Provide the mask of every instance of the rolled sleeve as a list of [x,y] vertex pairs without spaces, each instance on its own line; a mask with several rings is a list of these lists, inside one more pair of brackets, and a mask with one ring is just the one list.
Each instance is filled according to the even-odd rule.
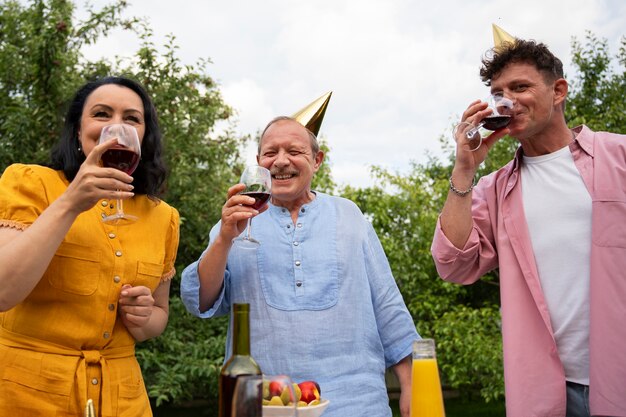
[[222,308],[225,306],[227,276],[226,276],[218,297],[213,306],[205,312],[201,312],[199,308],[199,299],[200,283],[198,270],[198,266],[200,261],[204,255],[204,253],[199,259],[186,267],[182,274],[180,290],[181,299],[187,310],[196,317],[205,318],[209,318],[218,316],[228,313],[227,309]]

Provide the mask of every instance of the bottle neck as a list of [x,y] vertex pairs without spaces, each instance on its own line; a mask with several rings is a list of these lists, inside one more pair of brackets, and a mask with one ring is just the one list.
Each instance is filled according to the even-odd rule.
[[249,310],[249,305],[235,305],[233,312],[233,332],[232,351],[232,355],[241,355],[250,356],[250,351]]
[[414,341],[413,346],[413,356],[412,354],[414,360],[421,359],[436,359],[435,347],[435,343],[433,339],[423,339]]

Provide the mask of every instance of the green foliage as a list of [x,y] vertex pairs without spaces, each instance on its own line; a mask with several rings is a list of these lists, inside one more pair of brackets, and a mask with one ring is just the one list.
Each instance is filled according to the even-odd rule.
[[41,163],[47,161],[49,151],[58,138],[66,105],[78,87],[87,79],[97,74],[105,74],[109,71],[106,63],[84,63],[79,49],[115,27],[123,27],[132,30],[136,20],[115,19],[125,6],[125,1],[119,1],[91,14],[87,22],[75,23],[72,18],[74,3],[65,0],[33,1],[26,6],[15,0],[0,2],[0,170],[17,161],[28,163]]
[[478,388],[482,398],[489,402],[503,398],[504,394],[504,381],[502,367],[502,343],[500,333],[500,317],[498,305],[491,305],[480,308],[474,308],[459,304],[450,311],[445,313],[435,324],[434,336],[437,341],[438,360],[441,365],[441,371],[445,379],[443,383],[456,388],[465,396],[469,396]]
[[[176,47],[173,36],[165,46],[165,53],[161,56],[150,40],[152,35],[147,27],[141,35],[144,42],[137,54],[135,77],[148,88],[158,111],[165,147],[165,154],[170,171],[166,201],[177,207],[181,215],[181,241],[177,262],[179,269],[194,261],[206,246],[209,230],[219,219],[229,186],[238,182],[242,169],[240,150],[246,138],[236,138],[230,129],[218,135],[213,132],[216,121],[227,120],[233,112],[223,101],[216,84],[206,73],[209,61],[203,60],[195,66],[182,66],[176,55]],[[174,294],[178,293],[178,285],[173,285]]]
[[567,99],[566,114],[571,126],[585,124],[593,130],[601,130],[618,133],[626,133],[626,113],[625,109],[626,99],[626,38],[622,36],[620,51],[615,57],[619,64],[615,63],[610,55],[606,39],[600,40],[591,33],[587,33],[587,40],[584,46],[574,38],[572,43],[573,57],[573,63],[577,67],[579,74],[572,84],[572,90]]
[[57,138],[57,133],[62,115],[60,110],[69,91],[74,84],[73,75],[67,71],[68,67],[74,68],[75,52],[67,50],[67,42],[72,29],[68,23],[71,19],[72,4],[62,1],[54,1],[49,5],[41,1],[35,1],[30,8],[23,8],[18,1],[8,1],[0,4],[0,136],[0,169],[4,170],[13,161],[44,161],[50,148]]
[[315,175],[312,182],[312,189],[330,194],[332,194],[336,188],[336,184],[333,180],[331,170],[332,162],[329,156],[330,149],[327,144],[325,140],[321,139],[320,141],[320,148],[325,154],[324,162],[318,171]]
[[503,395],[501,346],[499,326],[499,288],[497,282],[497,274],[493,274],[471,286],[463,286],[447,283],[439,279],[430,252],[430,246],[438,215],[448,191],[448,180],[451,168],[434,159],[423,165],[414,164],[408,175],[393,174],[379,168],[373,168],[373,174],[378,182],[375,186],[362,189],[344,188],[341,195],[355,201],[372,223],[377,232],[388,258],[397,282],[418,330],[422,337],[434,337],[437,341],[438,356],[445,386],[461,390],[479,390],[484,398],[495,399]]
[[170,306],[170,323],[162,336],[143,343],[136,352],[148,387],[148,394],[155,402],[157,406],[169,403],[176,403],[197,398],[207,399],[217,410],[216,396],[220,370],[222,365],[225,342],[225,334],[224,330],[227,326],[227,317],[210,320],[200,320],[187,313],[179,297],[173,297]]

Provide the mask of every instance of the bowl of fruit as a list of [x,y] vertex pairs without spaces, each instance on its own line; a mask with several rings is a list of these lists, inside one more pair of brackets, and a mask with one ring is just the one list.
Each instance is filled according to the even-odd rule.
[[291,417],[293,414],[293,403],[297,404],[297,412],[298,417],[320,417],[329,404],[329,400],[320,398],[321,391],[318,383],[314,381],[305,381],[298,383],[292,383],[292,389],[287,388],[282,380],[263,379],[263,417]]

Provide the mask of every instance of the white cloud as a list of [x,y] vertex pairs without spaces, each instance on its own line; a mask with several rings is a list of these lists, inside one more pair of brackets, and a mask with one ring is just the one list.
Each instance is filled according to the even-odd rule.
[[[341,183],[364,185],[369,183],[369,165],[380,165],[395,170],[407,169],[411,160],[424,162],[426,152],[441,155],[439,135],[448,134],[451,124],[473,99],[484,97],[488,92],[478,78],[479,60],[492,43],[491,22],[496,23],[512,35],[544,41],[563,60],[567,73],[573,73],[570,60],[572,35],[584,42],[586,30],[608,40],[612,51],[617,52],[620,36],[624,35],[625,2],[618,0],[528,0],[516,3],[491,0],[417,2],[410,0],[335,0],[301,1],[291,0],[241,1],[192,0],[177,2],[161,0],[135,0],[126,14],[144,16],[150,20],[158,46],[170,32],[175,35],[181,58],[185,63],[194,63],[200,58],[211,58],[210,75],[219,82],[226,101],[237,110],[237,129],[243,134],[254,134],[276,115],[292,113],[327,91],[334,91],[321,132],[330,143],[334,178]],[[116,32],[112,37],[90,50],[89,54],[130,55],[137,47]]]

